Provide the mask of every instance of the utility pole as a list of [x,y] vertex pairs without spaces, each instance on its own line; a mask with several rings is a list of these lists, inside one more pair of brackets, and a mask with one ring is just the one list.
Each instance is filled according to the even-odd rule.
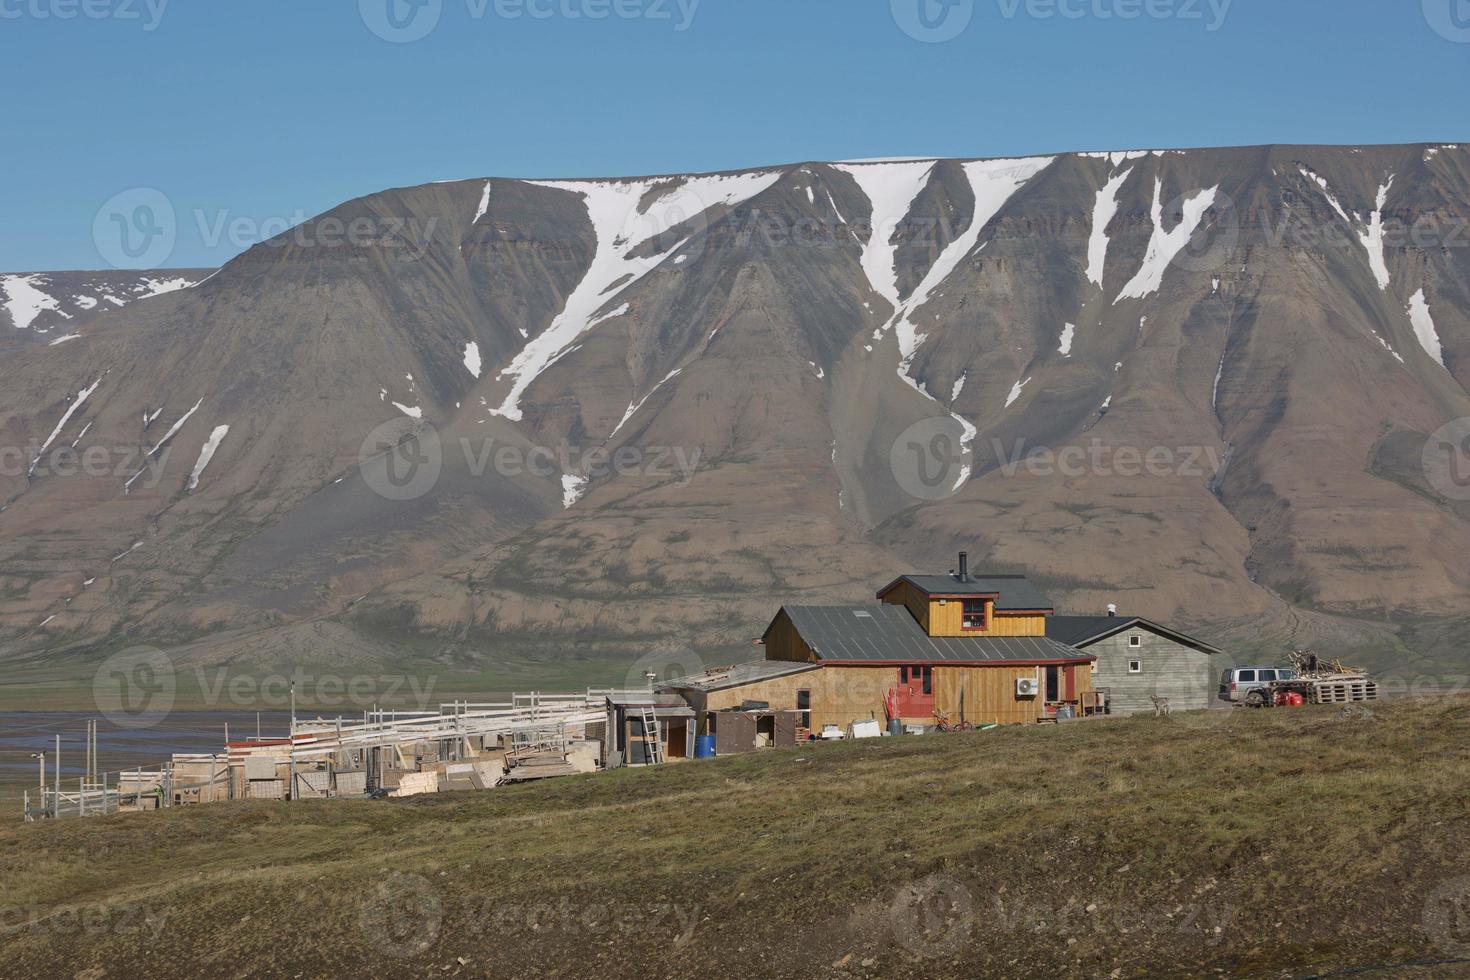
[[295,683],[294,677],[290,686],[290,720],[289,743],[288,749],[289,753],[289,771],[290,779],[288,800],[295,802],[297,790],[294,748],[294,740],[296,724],[296,706]]

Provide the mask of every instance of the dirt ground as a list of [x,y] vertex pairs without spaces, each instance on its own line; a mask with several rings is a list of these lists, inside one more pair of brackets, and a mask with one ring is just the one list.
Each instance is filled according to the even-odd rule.
[[1332,707],[1208,712],[858,742],[575,777],[522,787],[394,801],[224,804],[45,825],[0,827],[0,976],[209,976],[662,977],[708,975],[814,977],[1470,976],[1470,696],[1379,702],[1365,718]]

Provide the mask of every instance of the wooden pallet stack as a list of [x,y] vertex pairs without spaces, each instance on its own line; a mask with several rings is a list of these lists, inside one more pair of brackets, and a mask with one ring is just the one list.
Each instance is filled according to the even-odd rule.
[[1376,682],[1364,676],[1331,679],[1318,680],[1312,683],[1313,703],[1322,704],[1347,703],[1379,699]]

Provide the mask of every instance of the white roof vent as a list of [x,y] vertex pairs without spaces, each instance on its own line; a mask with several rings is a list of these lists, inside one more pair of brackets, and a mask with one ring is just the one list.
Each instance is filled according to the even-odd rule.
[[853,610],[853,616],[860,618],[872,618],[872,612],[861,610]]

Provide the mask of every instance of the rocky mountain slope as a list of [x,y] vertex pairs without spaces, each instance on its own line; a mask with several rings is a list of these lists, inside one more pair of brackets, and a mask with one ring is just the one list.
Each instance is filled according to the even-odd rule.
[[1470,583],[1462,557],[1470,541],[1455,440],[1435,430],[1470,413],[1470,148],[1436,145],[1074,153],[1026,159],[808,163],[737,173],[581,181],[484,179],[397,189],[350,202],[242,255],[204,283],[117,309],[59,348],[36,344],[7,357],[0,443],[26,449],[0,475],[0,650],[16,662],[87,656],[140,640],[211,656],[290,662],[303,657],[411,658],[461,663],[741,657],[780,601],[861,600],[900,569],[946,567],[960,545],[978,566],[1030,572],[1066,611],[1097,611],[1108,603],[1202,631],[1246,655],[1311,642],[1407,672],[1451,672],[1467,662],[1454,639]]
[[183,269],[150,271],[106,270],[0,274],[0,356],[27,344],[61,344],[75,338],[74,329],[105,313],[136,301],[198,284],[210,275],[212,270]]

